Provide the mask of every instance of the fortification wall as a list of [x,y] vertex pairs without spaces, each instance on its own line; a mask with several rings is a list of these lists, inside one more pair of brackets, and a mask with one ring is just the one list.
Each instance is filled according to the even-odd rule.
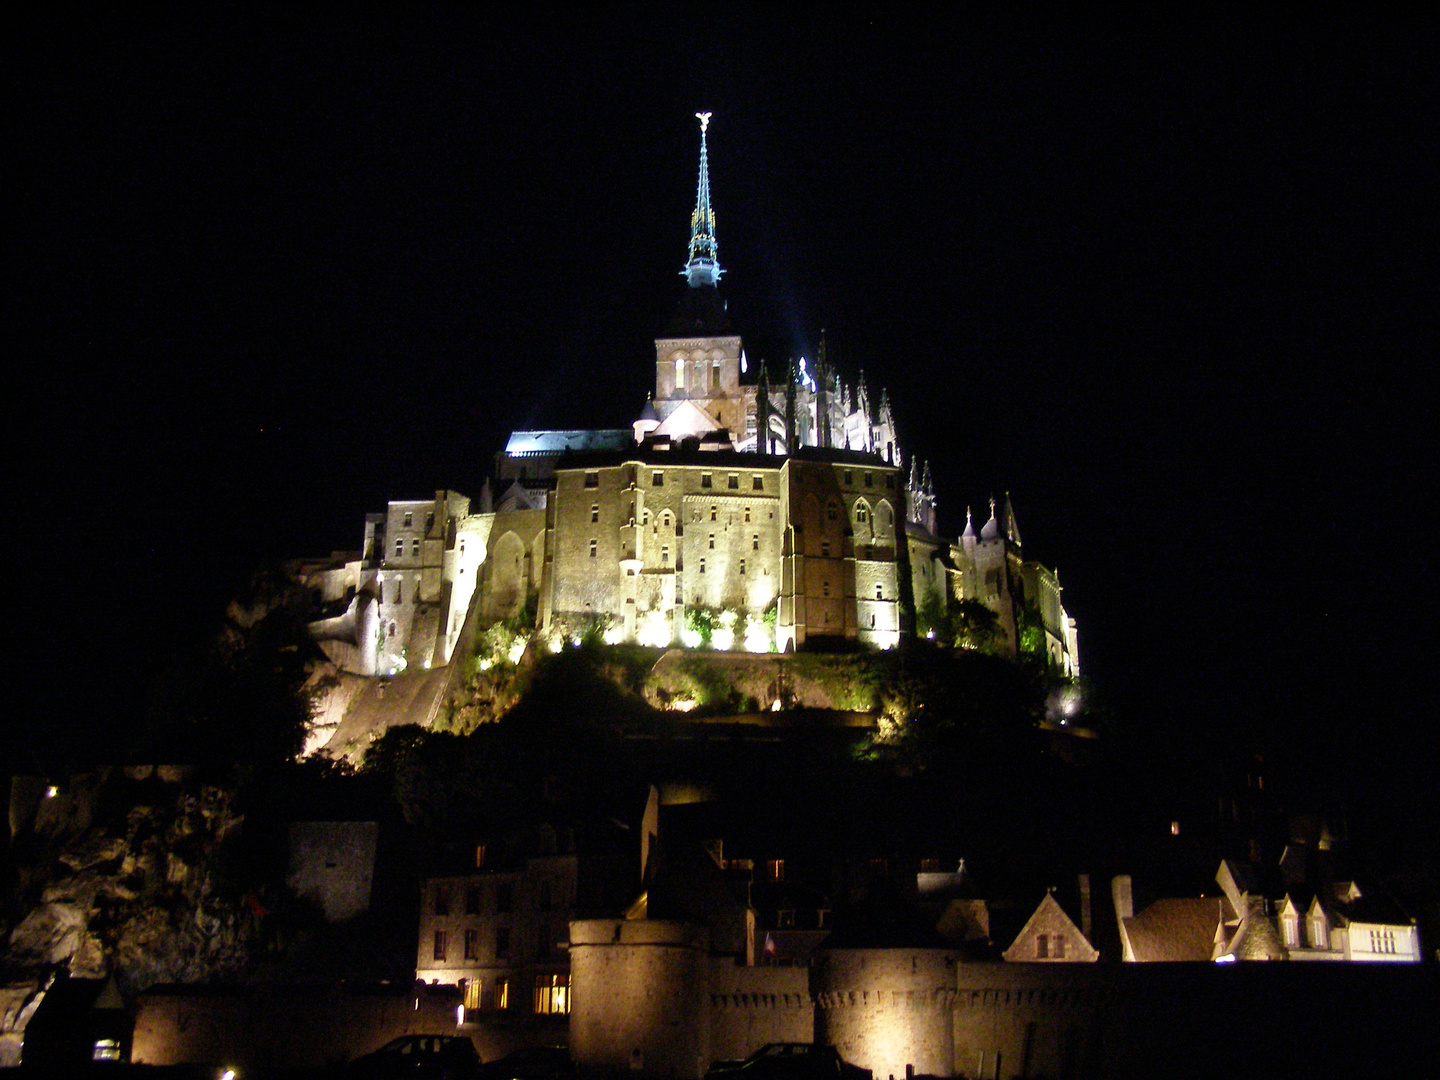
[[738,967],[731,958],[712,958],[710,962],[709,1028],[711,1058],[718,1060],[741,1059],[768,1042],[811,1042],[814,1038],[814,1010],[809,989],[809,971],[802,967]]
[[953,1015],[956,992],[954,955],[948,951],[925,949],[821,949],[810,972],[810,985],[815,1001],[815,1040],[835,1046],[845,1060],[872,1070],[877,1077],[904,1076],[909,1065],[917,1072],[941,1076],[951,1075],[954,1056]]

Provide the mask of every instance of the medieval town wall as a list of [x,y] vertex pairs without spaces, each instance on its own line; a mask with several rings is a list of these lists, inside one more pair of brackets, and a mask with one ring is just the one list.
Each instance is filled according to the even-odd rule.
[[730,957],[715,957],[710,960],[709,985],[710,1056],[715,1060],[740,1060],[768,1042],[812,1042],[815,1036],[814,1019],[815,1013],[809,988],[809,971],[803,967],[749,967],[738,965]]
[[935,949],[833,949],[818,952],[809,976],[815,1003],[815,1040],[835,1046],[845,1060],[872,1070],[877,1077],[904,1076],[908,1066],[923,1074],[950,1076],[954,1057],[953,1014],[955,998],[955,954]]

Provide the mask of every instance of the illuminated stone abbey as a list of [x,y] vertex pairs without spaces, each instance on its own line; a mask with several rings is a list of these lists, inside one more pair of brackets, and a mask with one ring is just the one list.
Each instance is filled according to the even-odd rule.
[[370,675],[447,665],[465,629],[534,609],[538,632],[554,643],[593,630],[610,640],[783,652],[830,642],[890,649],[908,632],[934,632],[935,616],[975,601],[993,614],[993,648],[1043,654],[1060,673],[1078,674],[1077,637],[1053,571],[1025,559],[1008,495],[977,532],[970,519],[956,541],[938,536],[932,472],[902,452],[888,394],[845,382],[824,355],[790,362],[783,373],[752,369],[717,289],[722,275],[708,167],[708,113],[702,113],[698,185],[681,301],[675,320],[656,341],[654,390],[631,429],[514,431],[478,501],[449,491],[424,500],[391,502],[386,514],[368,517],[359,555],[300,566],[296,572],[327,607],[313,629],[333,660],[348,671]]

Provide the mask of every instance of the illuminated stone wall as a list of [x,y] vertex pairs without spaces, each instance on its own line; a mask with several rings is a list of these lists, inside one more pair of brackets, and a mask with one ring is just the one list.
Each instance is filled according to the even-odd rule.
[[625,1070],[635,1062],[648,1074],[684,1078],[701,1077],[711,1060],[707,941],[703,932],[685,924],[655,920],[588,920],[571,923],[570,942],[573,1006],[570,1022],[571,1053],[576,1062],[587,1068]]
[[815,1040],[835,1046],[845,1060],[872,1070],[877,1077],[904,1076],[908,1064],[917,1072],[940,1076],[951,1076],[953,1057],[953,1013],[955,997],[955,955],[940,949],[820,949],[810,972],[815,1004]]
[[711,1058],[718,1060],[740,1060],[768,1042],[811,1042],[814,1038],[814,1010],[809,989],[809,970],[803,967],[740,967],[729,957],[711,958],[709,977],[709,1017]]

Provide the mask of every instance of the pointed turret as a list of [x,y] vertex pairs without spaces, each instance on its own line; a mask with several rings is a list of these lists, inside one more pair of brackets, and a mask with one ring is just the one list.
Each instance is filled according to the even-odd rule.
[[635,440],[637,444],[642,443],[649,434],[659,427],[661,421],[655,408],[653,396],[648,396],[645,404],[638,419],[632,425]]
[[1004,534],[1007,539],[1017,547],[1021,547],[1021,540],[1009,492],[1007,491],[1004,496],[1002,515]]
[[973,523],[973,518],[971,509],[968,505],[966,508],[966,525],[962,535],[962,539],[968,538],[973,541],[976,535]]
[[993,497],[989,500],[990,510],[990,516],[981,531],[981,540],[986,541],[996,540],[999,535],[999,527],[996,516],[996,502]]
[[707,131],[711,113],[695,113],[701,124],[701,140],[696,204],[692,217],[688,261],[681,273],[691,288],[717,285],[724,271],[718,263],[718,242],[716,237],[715,216],[711,202],[708,169]]

